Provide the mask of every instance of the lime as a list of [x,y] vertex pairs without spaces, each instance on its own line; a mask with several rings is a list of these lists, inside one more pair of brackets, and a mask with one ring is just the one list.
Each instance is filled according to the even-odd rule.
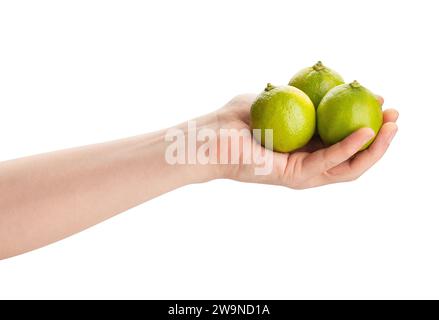
[[315,128],[315,110],[311,100],[305,93],[298,89],[291,86],[280,86],[276,87],[268,84],[264,92],[259,95],[252,105],[250,114],[251,118],[251,125],[252,129],[261,129],[261,138],[259,142],[265,146],[265,130],[272,129],[273,145],[273,150],[280,152],[290,152],[307,144],[314,134]]
[[291,78],[289,85],[293,86],[301,90],[307,94],[310,98],[314,104],[315,108],[317,108],[321,100],[325,95],[328,91],[334,87],[344,83],[343,78],[336,72],[323,65],[321,61],[318,61],[314,66],[306,68],[301,70]]
[[[383,123],[383,116],[381,107],[375,95],[356,81],[352,82],[353,83],[340,85],[330,90],[322,100],[317,110],[317,119],[318,133],[325,144],[330,145],[335,143],[343,139],[355,131],[363,127],[368,127],[374,130],[376,136]],[[364,145],[361,150],[366,149],[374,139],[373,137],[369,142]]]

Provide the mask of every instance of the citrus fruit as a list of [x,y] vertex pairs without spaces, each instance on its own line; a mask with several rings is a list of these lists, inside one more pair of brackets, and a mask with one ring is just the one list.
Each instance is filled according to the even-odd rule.
[[[374,130],[376,136],[383,123],[383,116],[381,107],[375,95],[356,81],[352,82],[353,83],[340,85],[330,90],[321,101],[317,111],[317,121],[318,133],[325,144],[330,145],[335,143],[343,139],[355,131],[363,127],[368,127]],[[366,149],[374,139],[373,138],[363,146],[361,150]]]
[[[315,128],[315,110],[311,100],[305,93],[298,89],[291,86],[273,86],[269,83],[264,92],[261,93],[254,102],[251,107],[250,117],[252,129],[261,129],[260,143],[266,147],[265,134],[265,130],[272,129],[273,142],[272,147],[274,151],[283,152],[290,152],[307,144],[314,134]],[[259,139],[256,134],[256,139]]]
[[301,90],[307,94],[310,98],[314,104],[315,108],[317,108],[321,100],[329,90],[336,86],[344,83],[343,78],[336,72],[330,69],[323,65],[321,61],[318,61],[314,66],[306,68],[301,70],[291,78],[289,85],[293,86]]

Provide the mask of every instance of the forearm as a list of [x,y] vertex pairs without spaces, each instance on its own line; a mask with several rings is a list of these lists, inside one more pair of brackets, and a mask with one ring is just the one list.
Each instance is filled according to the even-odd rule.
[[0,259],[11,256],[43,246],[75,233],[159,195],[184,185],[212,179],[213,175],[207,167],[200,168],[195,165],[171,165],[165,161],[165,152],[168,145],[164,140],[165,130],[156,133],[100,144],[29,157],[0,163]]

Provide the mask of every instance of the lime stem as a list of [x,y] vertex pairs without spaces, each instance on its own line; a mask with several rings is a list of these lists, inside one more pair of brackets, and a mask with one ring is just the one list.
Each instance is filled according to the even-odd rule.
[[356,80],[354,80],[351,84],[350,82],[350,86],[353,88],[357,88],[361,87],[360,83]]
[[268,92],[269,91],[273,89],[274,87],[271,83],[267,83],[265,90],[266,91]]
[[319,61],[312,67],[315,71],[319,71],[325,68],[325,67],[321,61]]

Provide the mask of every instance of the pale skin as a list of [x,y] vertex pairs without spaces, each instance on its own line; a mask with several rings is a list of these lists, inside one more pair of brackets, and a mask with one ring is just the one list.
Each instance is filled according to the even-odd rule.
[[[255,175],[253,164],[218,165],[188,164],[169,165],[163,156],[169,144],[164,138],[166,130],[115,141],[33,156],[25,158],[0,162],[0,259],[11,257],[49,244],[69,236],[160,195],[188,184],[200,183],[223,178],[247,182],[280,185],[295,189],[310,188],[332,183],[351,181],[359,177],[383,156],[397,131],[398,112],[393,109],[384,110],[384,123],[373,144],[366,150],[357,152],[363,145],[373,137],[374,133],[370,128],[362,128],[335,145],[324,148],[316,137],[305,148],[289,154],[273,153],[273,171],[267,175]],[[256,95],[242,95],[234,98],[225,106],[217,111],[197,119],[197,126],[218,130],[222,128],[249,128],[249,109]],[[229,151],[219,148],[219,153]],[[176,127],[184,129],[184,124]],[[249,138],[254,145],[258,143]]]

